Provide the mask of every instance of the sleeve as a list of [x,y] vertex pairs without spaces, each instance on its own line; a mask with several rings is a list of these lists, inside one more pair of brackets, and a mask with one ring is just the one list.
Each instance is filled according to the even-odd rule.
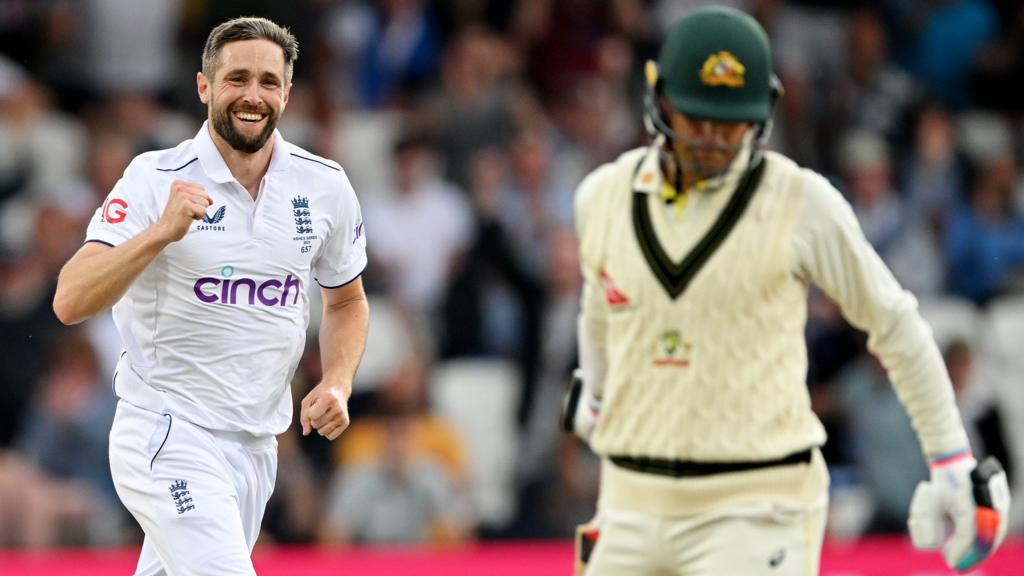
[[794,239],[794,262],[797,275],[817,285],[840,306],[844,315],[852,325],[868,333],[868,348],[883,364],[903,405],[906,409],[926,455],[932,458],[962,450],[967,446],[967,437],[955,403],[952,387],[943,360],[929,328],[918,312],[916,298],[901,287],[866,239],[849,204],[826,180],[817,174],[806,173],[802,210]]
[[607,363],[605,340],[607,320],[607,307],[601,282],[601,270],[600,243],[602,235],[594,232],[595,228],[592,224],[600,181],[593,173],[582,181],[575,194],[575,224],[583,282],[577,333],[580,362],[584,384],[595,397],[602,398]]
[[367,264],[365,228],[359,202],[347,177],[342,172],[340,186],[340,197],[336,219],[323,248],[314,262],[314,278],[323,288],[336,288],[346,285],[361,275]]
[[160,214],[149,182],[145,177],[145,171],[137,157],[128,167],[120,179],[94,214],[87,228],[85,242],[99,242],[112,246],[116,246],[134,237],[156,222]]

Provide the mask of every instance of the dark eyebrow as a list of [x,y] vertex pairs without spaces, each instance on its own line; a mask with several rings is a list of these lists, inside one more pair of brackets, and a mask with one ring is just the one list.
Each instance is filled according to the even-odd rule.
[[[224,73],[224,77],[226,77],[237,74],[252,75],[252,70],[245,68],[237,68],[228,70]],[[269,77],[280,82],[282,77],[275,72],[268,70],[262,72],[260,75],[261,78],[265,78]]]

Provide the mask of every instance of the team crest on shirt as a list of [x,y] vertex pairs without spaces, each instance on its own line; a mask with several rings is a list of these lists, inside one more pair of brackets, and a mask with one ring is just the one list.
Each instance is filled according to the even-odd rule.
[[654,346],[654,365],[659,366],[688,367],[690,363],[689,355],[692,348],[692,344],[684,339],[680,330],[672,329],[663,332],[658,339]]
[[214,210],[212,214],[210,213],[204,214],[196,228],[196,230],[206,230],[221,231],[225,230],[225,226],[220,224],[223,220],[226,214],[226,204]]
[[193,501],[185,480],[176,480],[169,488],[175,506],[179,515],[195,508]]
[[295,227],[296,233],[292,240],[302,242],[301,252],[305,253],[311,250],[311,244],[317,237],[313,232],[310,204],[308,197],[302,196],[297,196],[291,200],[292,208],[292,215]]

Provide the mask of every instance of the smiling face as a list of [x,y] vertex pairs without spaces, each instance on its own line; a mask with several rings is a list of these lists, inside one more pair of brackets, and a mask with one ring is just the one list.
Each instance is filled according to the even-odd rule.
[[227,43],[221,49],[219,61],[210,79],[200,72],[197,79],[200,98],[208,107],[208,116],[215,133],[236,151],[252,154],[262,149],[272,135],[288,100],[291,85],[286,85],[286,67],[284,53],[280,46],[268,40],[254,39]]

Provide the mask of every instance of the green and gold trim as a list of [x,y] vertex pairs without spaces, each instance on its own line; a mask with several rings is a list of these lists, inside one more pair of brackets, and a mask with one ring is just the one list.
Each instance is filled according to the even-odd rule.
[[647,198],[648,194],[634,190],[632,203],[634,228],[640,248],[651,270],[673,300],[683,293],[696,274],[707,262],[728,236],[749,204],[762,178],[766,162],[764,159],[743,177],[729,201],[709,231],[679,264],[672,261],[657,238],[651,219]]

